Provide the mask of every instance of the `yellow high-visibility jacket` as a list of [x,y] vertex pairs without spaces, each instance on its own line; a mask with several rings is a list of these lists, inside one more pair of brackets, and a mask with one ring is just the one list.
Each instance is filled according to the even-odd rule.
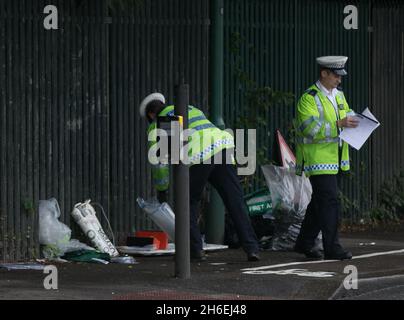
[[[231,134],[214,126],[206,117],[202,111],[195,107],[189,105],[188,110],[188,128],[195,131],[188,137],[188,158],[191,165],[204,162],[222,150],[230,148],[234,148],[234,139]],[[153,184],[156,190],[161,191],[167,190],[169,186],[169,168],[168,164],[159,163],[152,165],[152,174]],[[157,148],[157,124],[155,120],[149,126],[147,131],[149,138],[149,154],[155,154],[155,152],[150,152],[150,148]],[[157,116],[170,116],[174,115],[174,106],[166,106]]]
[[296,170],[299,175],[303,170],[306,176],[325,174],[337,174],[339,170],[346,171],[350,170],[348,143],[339,141],[339,130],[337,126],[337,120],[345,118],[346,116],[356,114],[350,108],[342,91],[338,91],[336,97],[338,108],[335,108],[331,102],[321,91],[318,87],[314,84],[304,93],[298,102],[296,117],[294,121],[296,132]]

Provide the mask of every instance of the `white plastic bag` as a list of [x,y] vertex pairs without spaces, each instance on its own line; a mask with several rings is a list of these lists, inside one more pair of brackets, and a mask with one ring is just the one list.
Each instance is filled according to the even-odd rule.
[[71,213],[72,216],[76,222],[78,224],[94,246],[100,251],[104,253],[108,253],[112,257],[116,257],[120,255],[116,248],[109,239],[105,233],[97,217],[94,208],[90,204],[90,200],[88,200],[83,203],[77,203],[74,207]]
[[137,201],[139,205],[147,214],[153,221],[153,222],[165,232],[166,232],[170,240],[175,241],[175,216],[170,206],[165,202],[161,204],[156,200],[146,201],[142,198],[138,197]]
[[39,201],[39,243],[44,246],[42,251],[45,258],[50,259],[62,256],[67,252],[75,251],[81,249],[92,250],[94,249],[82,243],[75,239],[71,240],[71,229],[66,225],[62,223],[58,220],[61,214],[57,200],[54,198]]
[[39,200],[39,243],[45,245],[49,244],[53,244],[64,243],[69,241],[71,236],[71,231],[69,227],[62,223],[58,220],[60,216],[60,209],[57,200],[54,198],[47,200]]

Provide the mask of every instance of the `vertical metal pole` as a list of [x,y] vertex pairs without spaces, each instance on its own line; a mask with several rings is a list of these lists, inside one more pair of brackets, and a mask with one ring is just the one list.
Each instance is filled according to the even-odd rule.
[[[214,125],[223,130],[225,126],[222,116],[223,112],[223,36],[223,13],[224,7],[223,0],[211,0],[210,4],[211,8],[210,12],[211,22],[211,57],[210,61],[211,93],[211,112],[210,119]],[[224,240],[225,218],[224,213],[225,211],[223,203],[219,195],[216,190],[212,188],[211,190],[209,208],[206,214],[206,242],[211,243],[222,244]]]
[[[180,161],[179,164],[173,165],[174,185],[174,210],[176,218],[175,221],[175,276],[182,279],[190,279],[190,211],[189,188],[189,168]],[[176,91],[175,115],[183,117],[183,130],[188,129],[188,115],[189,93],[189,87],[186,83],[181,85],[177,86]],[[175,137],[179,139],[179,135]],[[184,145],[180,142],[180,146]]]
[[224,39],[223,28],[223,13],[224,7],[223,0],[211,0],[211,8],[210,12],[211,20],[211,60],[210,64],[211,96],[211,106],[210,119],[215,125],[221,129],[224,129],[225,125],[223,119],[223,52],[224,48],[223,43]]

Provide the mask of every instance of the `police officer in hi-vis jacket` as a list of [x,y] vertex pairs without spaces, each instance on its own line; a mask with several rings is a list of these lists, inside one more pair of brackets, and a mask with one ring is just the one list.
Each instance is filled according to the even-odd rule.
[[344,68],[348,58],[343,56],[324,56],[316,59],[319,66],[319,80],[305,91],[298,102],[295,121],[296,133],[296,149],[297,173],[303,172],[309,177],[313,190],[311,202],[308,206],[294,250],[305,255],[310,258],[322,258],[321,252],[315,248],[315,240],[321,230],[323,240],[324,258],[342,260],[352,258],[352,254],[344,249],[339,242],[338,231],[340,208],[338,197],[337,176],[339,172],[347,172],[350,168],[348,144],[339,138],[339,134],[343,128],[355,128],[358,124],[357,120],[353,117],[354,111],[350,109],[343,93],[339,88],[342,79],[347,73]]
[[[233,156],[234,144],[233,136],[227,132],[217,128],[208,120],[202,111],[192,106],[188,106],[188,125],[192,132],[188,140],[188,159],[190,163],[189,173],[190,181],[190,252],[192,261],[205,261],[206,257],[203,249],[201,235],[198,224],[199,206],[205,186],[208,182],[213,185],[220,195],[235,225],[236,231],[247,257],[247,261],[259,261],[259,246],[256,236],[249,219],[243,196],[243,192],[237,174]],[[160,93],[154,93],[147,96],[140,104],[140,115],[149,121],[148,133],[149,137],[149,152],[157,143],[157,117],[174,116],[174,105],[165,105],[165,97]],[[153,183],[157,191],[160,202],[166,201],[169,184],[169,168],[167,164],[159,163],[152,165],[152,175]],[[214,163],[213,158],[221,152],[222,163],[218,164]],[[231,154],[231,160],[226,161],[227,154]]]

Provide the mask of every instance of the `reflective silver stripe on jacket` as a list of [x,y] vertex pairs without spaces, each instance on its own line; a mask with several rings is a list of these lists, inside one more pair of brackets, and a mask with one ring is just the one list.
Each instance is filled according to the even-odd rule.
[[215,143],[205,148],[204,150],[197,154],[191,157],[190,162],[192,163],[199,160],[204,160],[205,157],[209,155],[216,149],[222,146],[223,145],[234,145],[234,141],[231,139],[222,139],[215,142]]
[[312,116],[310,117],[304,121],[302,123],[299,127],[299,131],[303,132],[306,129],[311,125],[314,120],[315,122],[315,118],[316,117]]
[[192,129],[196,130],[197,131],[209,128],[214,128],[216,127],[212,124],[210,123],[206,123],[208,124],[205,124],[193,127]]
[[297,137],[296,140],[297,143],[304,144],[314,144],[331,143],[337,143],[339,142],[339,138],[338,137],[334,138],[328,138],[317,140],[311,138],[307,138]]
[[189,125],[190,125],[195,122],[202,120],[206,120],[206,117],[204,116],[195,116],[197,117],[190,118],[188,124]]
[[318,109],[320,121],[323,121],[324,119],[324,110],[320,99],[317,93],[315,97],[315,101]]
[[326,122],[328,123],[325,123],[325,134],[326,138],[331,138],[331,127],[330,123]]
[[320,130],[322,126],[321,122],[316,121],[316,126],[315,124],[314,128],[307,134],[313,138],[316,136],[316,135]]

